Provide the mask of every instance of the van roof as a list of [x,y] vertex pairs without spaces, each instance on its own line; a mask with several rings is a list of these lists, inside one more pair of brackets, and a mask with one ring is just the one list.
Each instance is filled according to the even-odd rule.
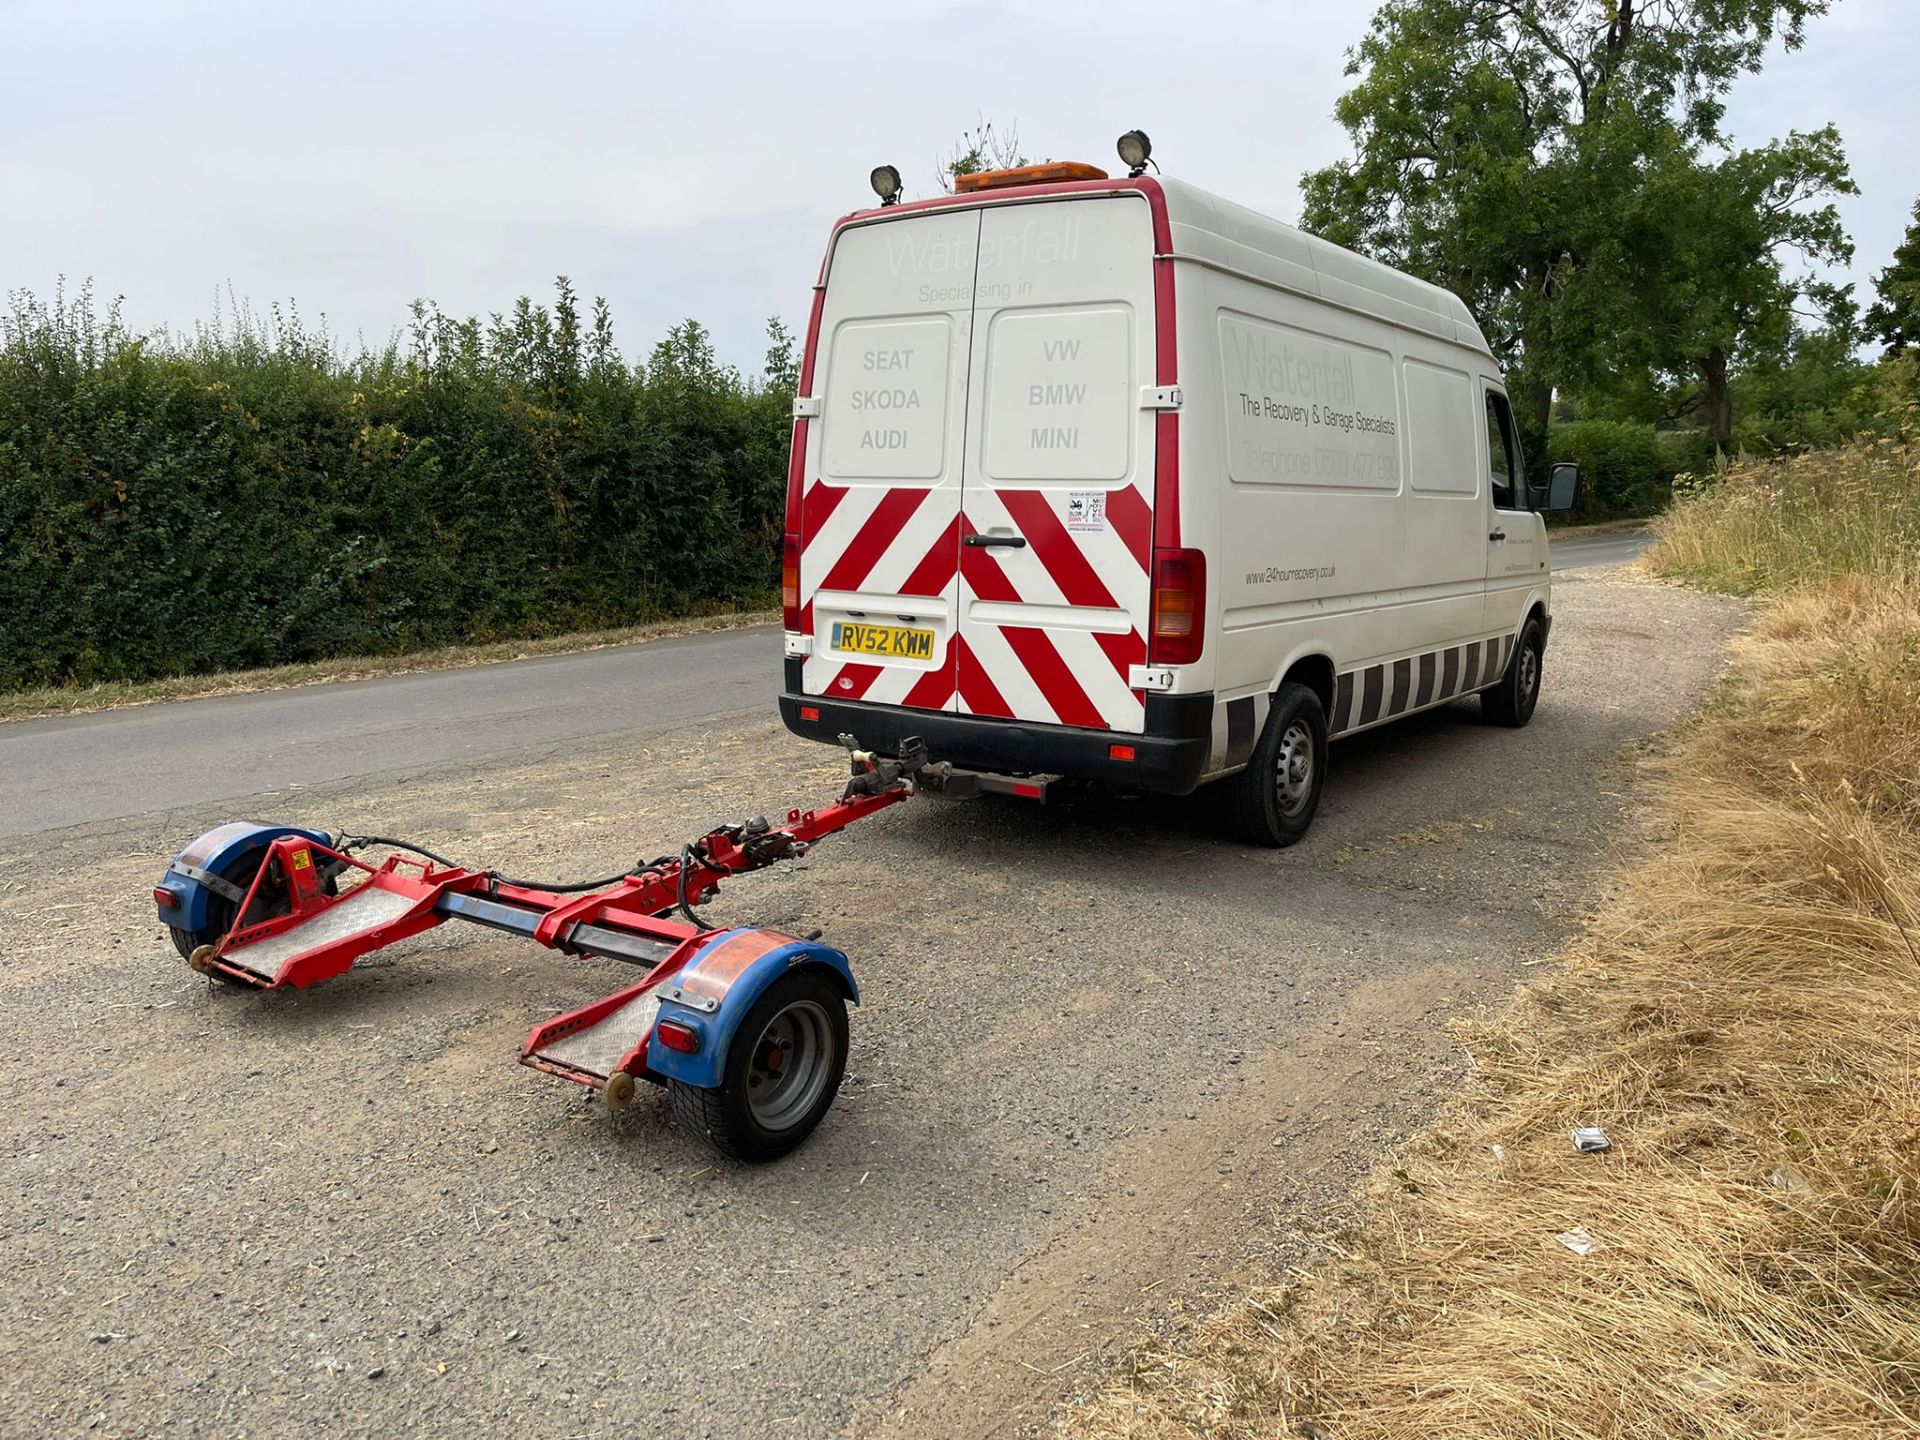
[[1156,236],[1163,234],[1173,256],[1258,280],[1489,355],[1491,350],[1464,302],[1456,294],[1170,176],[1068,182],[975,192],[858,211],[842,219],[841,226],[882,221],[928,209],[1013,204],[1072,195],[1137,191],[1145,194],[1156,210]]
[[1454,293],[1186,183],[1170,178],[1159,181],[1165,195],[1174,254],[1310,296],[1488,354],[1488,344],[1464,302]]

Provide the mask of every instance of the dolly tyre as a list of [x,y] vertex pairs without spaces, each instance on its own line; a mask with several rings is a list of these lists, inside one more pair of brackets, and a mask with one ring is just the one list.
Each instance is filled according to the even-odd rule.
[[669,1080],[672,1111],[683,1128],[706,1139],[725,1154],[751,1164],[779,1158],[803,1142],[829,1110],[843,1078],[848,1050],[848,1019],[842,991],[819,967],[806,967],[786,973],[773,983],[745,1016],[728,1051],[719,1089],[705,1089]]
[[1225,818],[1231,835],[1245,843],[1273,848],[1290,846],[1305,836],[1316,814],[1327,765],[1328,745],[1324,709],[1316,693],[1302,684],[1286,681],[1275,694],[1264,729],[1246,769],[1224,783]]
[[1529,618],[1504,674],[1498,684],[1482,694],[1482,714],[1488,721],[1513,728],[1526,726],[1538,702],[1543,668],[1544,634],[1537,618]]

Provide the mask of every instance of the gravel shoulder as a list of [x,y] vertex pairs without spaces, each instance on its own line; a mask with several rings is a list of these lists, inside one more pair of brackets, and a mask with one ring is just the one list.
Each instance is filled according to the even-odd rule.
[[[211,990],[176,961],[145,897],[167,853],[236,807],[191,807],[0,842],[0,918],[10,937],[0,988],[0,1188],[13,1199],[0,1268],[0,1410],[7,1433],[382,1435],[535,1429],[550,1435],[1005,1435],[1036,1427],[1138,1321],[1312,1252],[1380,1148],[1420,1125],[1458,1074],[1446,1019],[1498,996],[1574,929],[1607,880],[1610,844],[1632,832],[1636,750],[1701,702],[1742,608],[1589,570],[1559,579],[1545,700],[1528,731],[1487,728],[1467,703],[1338,746],[1321,823],[1303,848],[1255,854],[1218,840],[1196,802],[1095,800],[1056,809],[915,802],[834,838],[805,861],[731,886],[714,917],[825,932],[852,955],[865,991],[844,1095],[818,1136],[788,1163],[755,1171],[714,1162],[649,1095],[617,1122],[510,1058],[530,1024],[618,987],[626,971],[446,927],[308,994],[249,996]],[[491,760],[260,796],[244,810],[403,834],[524,873],[595,874],[751,809],[777,810],[837,790],[838,759],[760,719],[658,735],[604,734]]]

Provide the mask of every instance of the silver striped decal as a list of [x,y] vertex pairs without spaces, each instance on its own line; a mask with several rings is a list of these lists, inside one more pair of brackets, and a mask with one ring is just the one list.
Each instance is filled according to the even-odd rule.
[[1243,767],[1248,763],[1265,723],[1271,698],[1266,692],[1236,698],[1214,707],[1211,744],[1205,774]]
[[[1420,653],[1337,675],[1334,702],[1328,721],[1330,737],[1444,702],[1494,684],[1504,673],[1516,638],[1511,635]],[[1271,699],[1265,692],[1238,697],[1215,705],[1208,759],[1203,774],[1212,775],[1246,766],[1264,727]]]
[[1515,642],[1512,634],[1418,654],[1337,675],[1334,709],[1329,718],[1329,735],[1336,736],[1492,686],[1503,676]]

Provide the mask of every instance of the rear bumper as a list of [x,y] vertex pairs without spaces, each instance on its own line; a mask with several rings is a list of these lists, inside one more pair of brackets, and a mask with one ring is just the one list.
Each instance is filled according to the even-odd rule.
[[[1185,794],[1196,788],[1211,746],[1213,695],[1147,696],[1144,733],[1136,734],[959,715],[803,695],[790,690],[780,696],[780,713],[789,731],[807,738],[834,744],[842,733],[854,734],[862,747],[883,755],[897,755],[903,739],[919,736],[934,761],[947,761],[959,768],[1008,775],[1045,774],[1158,793]],[[1108,752],[1113,744],[1133,747],[1133,761],[1114,760]],[[818,712],[818,720],[800,718],[802,704]]]

